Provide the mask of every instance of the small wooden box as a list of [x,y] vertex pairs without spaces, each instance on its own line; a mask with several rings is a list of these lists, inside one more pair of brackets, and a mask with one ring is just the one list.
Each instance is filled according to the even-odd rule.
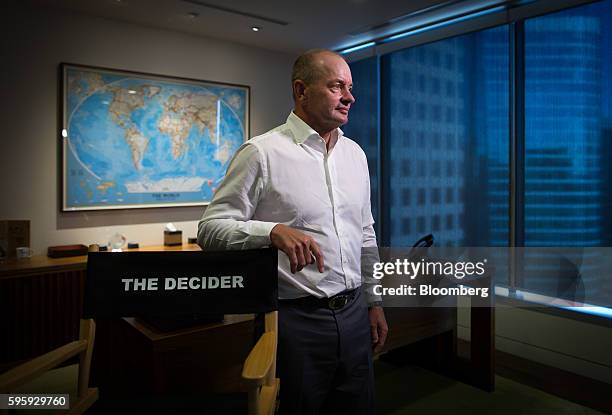
[[182,232],[181,230],[173,231],[164,230],[164,246],[178,246],[182,245]]
[[48,251],[47,255],[52,258],[58,258],[88,255],[88,247],[84,245],[80,244],[78,245],[72,245],[54,246],[48,247]]

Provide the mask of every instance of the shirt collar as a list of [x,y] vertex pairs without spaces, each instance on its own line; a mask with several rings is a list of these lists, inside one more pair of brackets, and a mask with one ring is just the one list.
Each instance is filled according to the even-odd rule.
[[[304,144],[309,139],[313,139],[317,142],[323,142],[323,140],[318,133],[292,111],[287,118],[287,123],[293,134],[293,138],[296,144]],[[331,137],[332,143],[330,150],[334,147],[337,142],[344,134],[340,128],[336,128],[332,133]]]

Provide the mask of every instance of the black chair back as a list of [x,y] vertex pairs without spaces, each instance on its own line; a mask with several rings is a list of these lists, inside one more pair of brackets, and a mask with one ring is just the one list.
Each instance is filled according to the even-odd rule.
[[263,313],[277,310],[278,281],[277,266],[278,251],[272,248],[253,250],[214,252],[188,251],[140,252],[89,252],[83,318],[110,318],[125,317],[160,318],[189,315],[194,316]]

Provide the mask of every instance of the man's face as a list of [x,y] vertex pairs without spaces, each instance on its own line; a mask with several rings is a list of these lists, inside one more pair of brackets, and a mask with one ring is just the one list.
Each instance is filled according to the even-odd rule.
[[349,110],[355,99],[352,94],[352,80],[350,68],[342,58],[329,53],[322,53],[316,58],[322,70],[320,78],[305,87],[304,94],[303,108],[312,123],[323,130],[331,130],[347,123]]

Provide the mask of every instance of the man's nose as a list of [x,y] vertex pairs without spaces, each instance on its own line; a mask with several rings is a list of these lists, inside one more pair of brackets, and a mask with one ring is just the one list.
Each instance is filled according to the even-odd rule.
[[355,102],[355,99],[350,90],[347,89],[343,94],[341,100],[343,104],[348,105],[346,104],[351,104]]

